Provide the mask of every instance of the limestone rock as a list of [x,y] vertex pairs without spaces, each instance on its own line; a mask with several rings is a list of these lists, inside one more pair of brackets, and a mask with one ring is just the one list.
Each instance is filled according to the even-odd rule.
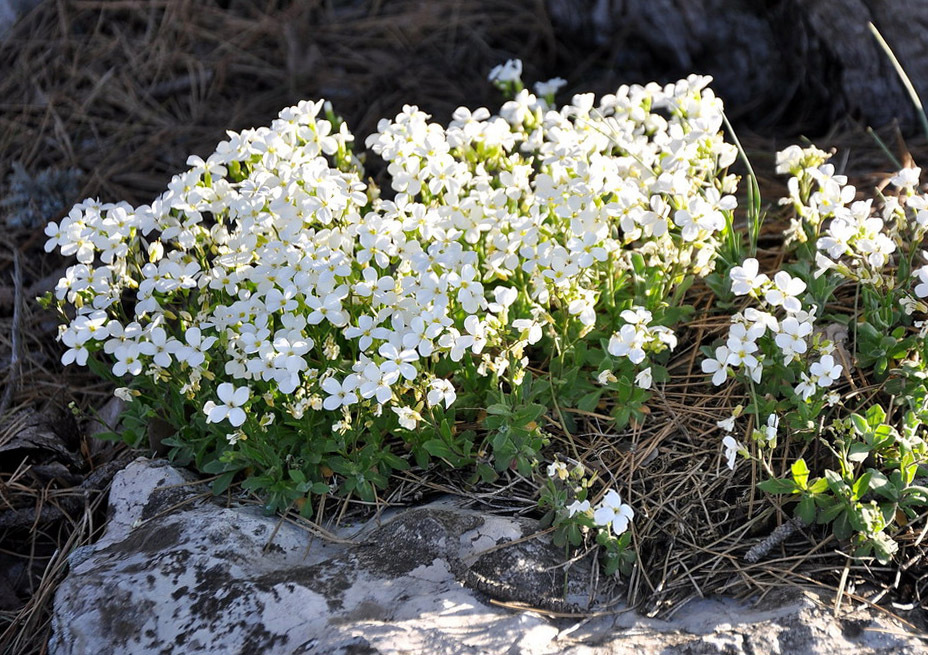
[[304,528],[263,515],[255,507],[226,507],[215,503],[189,476],[161,462],[139,459],[116,477],[111,494],[112,519],[101,541],[72,555],[70,572],[56,595],[50,651],[53,655],[206,653],[277,654],[523,653],[528,654],[685,653],[900,654],[928,652],[918,639],[867,615],[852,622],[836,620],[809,598],[796,596],[769,607],[750,609],[727,599],[689,604],[672,623],[641,619],[630,612],[592,618],[547,618],[539,613],[514,611],[490,602],[490,597],[565,611],[585,603],[591,574],[581,561],[565,571],[559,550],[540,538],[520,540],[538,530],[533,521],[492,516],[466,509],[451,500],[397,512],[376,522],[340,532],[338,540],[326,540]]

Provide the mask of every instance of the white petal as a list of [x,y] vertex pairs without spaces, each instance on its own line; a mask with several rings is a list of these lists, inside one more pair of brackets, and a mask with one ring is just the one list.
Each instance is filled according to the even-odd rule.
[[250,388],[246,386],[236,389],[233,395],[231,404],[236,407],[239,407],[245,404],[248,400],[250,396]]
[[604,527],[609,525],[615,519],[615,512],[606,507],[599,507],[594,511],[593,519],[596,524]]
[[220,400],[228,404],[232,398],[235,390],[233,385],[227,382],[220,384],[217,390],[217,394]]
[[241,426],[246,420],[246,415],[245,411],[240,408],[236,407],[229,411],[228,418],[232,426],[237,427]]
[[228,413],[228,408],[223,405],[217,405],[209,409],[207,421],[209,423],[218,423],[225,419]]

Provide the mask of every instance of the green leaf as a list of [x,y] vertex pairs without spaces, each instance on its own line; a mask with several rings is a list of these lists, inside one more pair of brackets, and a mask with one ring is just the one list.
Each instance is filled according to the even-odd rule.
[[853,531],[851,527],[847,511],[843,511],[837,516],[832,524],[832,530],[836,538],[840,540],[845,540],[849,538]]
[[871,427],[875,428],[883,423],[886,418],[886,413],[880,405],[871,405],[866,412],[866,418],[867,422]]
[[493,482],[498,478],[498,474],[492,467],[485,463],[479,463],[476,468],[477,474],[481,481],[486,482]]
[[237,472],[238,471],[229,471],[224,473],[214,480],[211,486],[212,493],[216,496],[223,494],[228,488]]
[[545,407],[539,404],[531,404],[518,410],[513,416],[513,424],[517,426],[525,426],[541,417],[541,416],[545,411]]
[[897,551],[899,547],[898,543],[893,540],[890,536],[884,533],[879,533],[870,538],[874,548],[874,553],[878,561],[882,564],[887,564],[892,560],[893,556]]
[[791,472],[797,487],[804,490],[807,488],[807,483],[809,475],[809,470],[805,460],[801,458],[795,461],[791,467]]
[[873,433],[871,442],[874,448],[877,449],[890,445],[895,441],[898,434],[893,427],[885,424],[882,424],[875,427]]
[[383,461],[394,470],[406,470],[410,468],[409,462],[388,451],[384,451],[381,456]]
[[595,410],[598,404],[603,392],[602,390],[595,390],[584,395],[576,404],[577,408],[582,411],[591,412]]
[[796,509],[796,515],[807,524],[811,524],[815,521],[816,515],[816,508],[814,498],[808,494],[804,494]]
[[455,458],[455,454],[444,440],[436,439],[432,439],[423,443],[422,446],[430,455],[444,459],[449,461]]
[[511,415],[511,411],[509,406],[501,403],[495,403],[497,404],[492,404],[486,408],[486,412],[491,415],[507,416]]
[[825,492],[828,488],[828,484],[826,479],[822,478],[817,478],[810,486],[808,490],[813,494],[821,494]]
[[846,506],[844,503],[831,500],[832,504],[830,506],[824,507],[818,517],[817,522],[821,524],[829,523],[846,511]]
[[757,485],[762,491],[775,495],[798,493],[799,488],[792,479],[778,479],[774,478],[762,482]]
[[311,493],[315,495],[321,495],[329,493],[332,491],[331,487],[328,483],[322,482],[314,482],[310,489]]
[[852,462],[859,463],[865,461],[870,454],[871,448],[868,444],[860,442],[853,442],[848,449],[848,459]]
[[327,464],[332,470],[344,476],[353,476],[356,471],[356,465],[345,458],[339,457],[329,457]]
[[237,465],[232,465],[218,458],[205,463],[201,468],[203,473],[212,474],[217,474],[224,473],[231,470],[238,470]]
[[852,487],[853,496],[858,499],[864,496],[867,492],[869,488],[872,475],[869,471],[860,476],[854,483]]
[[825,477],[827,481],[828,487],[831,491],[837,494],[842,495],[847,492],[848,488],[842,477],[836,472],[827,468],[825,472]]
[[870,476],[869,489],[875,493],[889,500],[897,500],[898,494],[895,489],[890,483],[887,477],[881,472],[874,469],[867,469]]
[[862,435],[869,433],[869,425],[866,419],[858,414],[852,413],[849,418],[854,429],[857,433]]

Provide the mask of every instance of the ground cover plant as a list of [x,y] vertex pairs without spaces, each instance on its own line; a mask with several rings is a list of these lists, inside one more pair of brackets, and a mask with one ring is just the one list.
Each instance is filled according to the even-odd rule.
[[[712,386],[726,388],[727,413],[707,435],[721,481],[745,458],[752,464],[752,496],[766,493],[770,505],[796,515],[790,526],[825,524],[852,557],[888,563],[922,520],[925,407],[923,368],[928,265],[916,266],[928,221],[928,198],[917,192],[919,169],[900,170],[877,201],[862,199],[818,149],[791,147],[778,156],[778,171],[789,175],[789,262],[765,275],[755,257],[760,220],[757,187],[751,186],[748,230],[734,230],[736,147],[724,141],[722,104],[698,75],[668,86],[628,86],[598,100],[584,93],[558,108],[554,100],[561,79],[523,89],[520,62],[511,60],[490,75],[508,99],[497,114],[460,107],[446,128],[410,105],[392,120],[383,119],[361,153],[345,122],[322,100],[285,109],[271,126],[232,134],[206,159],[195,157],[150,206],[85,201],[47,228],[47,247],[76,258],[50,300],[63,311],[63,363],[85,365],[122,384],[115,392],[129,404],[119,437],[140,446],[154,421],[169,425],[171,457],[214,475],[213,490],[220,494],[237,478],[273,511],[297,510],[309,518],[330,494],[376,503],[396,472],[442,465],[470,471],[472,484],[512,473],[539,486],[538,503],[563,546],[601,545],[605,572],[631,574],[637,559],[631,526],[647,519],[617,487],[648,489],[647,470],[628,480],[585,464],[571,436],[586,416],[605,420],[609,434],[640,430],[669,377],[668,363],[692,314],[693,283],[712,293],[707,313],[726,317],[731,326],[718,344],[691,338]],[[365,180],[364,161],[375,156],[386,162],[390,188]],[[567,451],[541,466],[555,432]],[[749,553],[748,560],[761,558],[788,530]]]
[[[557,111],[552,100],[561,80],[538,85],[536,96],[520,85],[521,62],[509,61],[490,76],[511,98],[494,117],[485,109],[459,109],[446,129],[413,106],[381,124],[366,145],[389,164],[390,199],[364,178],[348,127],[320,100],[285,109],[271,127],[231,134],[206,160],[195,157],[150,207],[85,201],[48,228],[46,249],[77,257],[53,295],[70,320],[62,330],[63,362],[90,366],[104,375],[127,382],[115,392],[130,404],[121,437],[139,446],[152,420],[170,424],[172,457],[219,476],[213,487],[218,494],[241,472],[248,472],[243,485],[266,499],[269,512],[297,506],[311,517],[314,497],[334,493],[375,501],[392,472],[439,459],[454,467],[474,466],[476,479],[491,480],[509,468],[531,477],[547,438],[540,419],[548,413],[568,431],[575,421],[560,408],[592,411],[606,392],[619,399],[613,418],[619,428],[640,417],[653,383],[667,377],[661,364],[678,342],[671,327],[687,313],[679,304],[693,278],[711,273],[720,249],[738,250],[732,226],[735,177],[725,172],[736,152],[721,136],[721,104],[696,75],[671,86],[626,87],[594,104],[593,95],[579,95]],[[569,507],[569,517],[599,526],[615,569],[629,537],[623,534],[633,512],[612,489],[594,511],[586,497]],[[577,545],[579,524],[572,527],[569,540]]]

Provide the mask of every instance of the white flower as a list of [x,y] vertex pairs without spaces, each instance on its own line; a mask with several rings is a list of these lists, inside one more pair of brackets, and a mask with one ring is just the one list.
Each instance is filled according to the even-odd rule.
[[761,286],[767,283],[769,279],[766,275],[762,274],[758,275],[759,262],[754,258],[749,258],[744,261],[742,266],[737,266],[732,268],[729,274],[732,284],[732,292],[736,295],[745,295],[753,292],[759,290]]
[[85,366],[90,353],[85,346],[87,339],[82,341],[78,331],[70,329],[62,333],[61,340],[68,348],[62,356],[61,361],[63,365],[68,365],[72,363],[76,363],[80,366]]
[[742,446],[731,436],[727,436],[722,439],[722,444],[725,450],[725,455],[728,468],[733,471],[735,468],[737,456]]
[[416,376],[418,372],[416,367],[411,364],[419,359],[418,353],[412,349],[407,349],[401,350],[391,343],[386,343],[381,345],[378,350],[379,354],[387,360],[380,366],[384,371],[389,372],[395,371],[407,380],[413,380]]
[[587,513],[591,511],[591,505],[589,500],[579,501],[576,500],[566,507],[568,513],[568,517],[572,517],[579,513]]
[[832,355],[825,355],[819,361],[812,364],[809,371],[812,381],[819,387],[828,387],[840,377],[843,368],[840,364],[836,364]]
[[928,265],[919,268],[914,271],[919,280],[919,284],[915,286],[914,291],[916,295],[920,298],[928,297]]
[[816,385],[807,374],[803,372],[800,374],[801,380],[794,389],[796,395],[802,398],[803,401],[807,401],[816,393],[817,389]]
[[249,400],[251,392],[250,388],[246,386],[236,388],[233,384],[225,382],[218,385],[217,394],[223,404],[216,404],[210,400],[205,403],[203,410],[207,415],[207,423],[217,423],[227,419],[233,427],[239,427],[244,423],[247,417],[242,406]]
[[620,495],[613,490],[609,490],[599,505],[594,512],[593,519],[597,525],[606,528],[611,526],[612,530],[616,536],[620,535],[626,531],[630,522],[634,519],[634,511],[629,505],[622,503]]
[[511,59],[502,64],[498,65],[492,69],[488,77],[488,81],[505,83],[510,82],[515,82],[520,80],[522,72],[522,61],[519,59]]
[[499,286],[493,290],[495,302],[491,307],[491,310],[495,304],[500,309],[495,311],[500,311],[512,305],[518,297],[518,291],[516,288]]
[[230,445],[234,445],[238,442],[247,439],[247,435],[241,430],[237,430],[234,432],[226,434],[226,440]]
[[433,406],[444,403],[446,409],[450,407],[456,399],[456,393],[454,387],[450,381],[438,378],[434,378],[430,384],[430,389],[426,398],[429,406]]
[[569,475],[569,471],[565,463],[556,460],[547,467],[547,476],[550,478],[557,478],[561,480],[566,480]]
[[405,407],[392,407],[393,412],[397,414],[400,426],[408,430],[415,430],[419,422],[422,418],[420,414],[411,408]]
[[176,355],[178,360],[186,363],[193,368],[198,368],[205,362],[205,354],[216,342],[218,338],[214,336],[204,337],[199,327],[190,327],[185,332],[185,336],[186,344],[182,344],[178,347]]
[[341,383],[333,377],[329,377],[322,381],[321,386],[328,395],[323,402],[323,408],[330,411],[336,410],[343,406],[347,407],[359,400],[355,391],[357,388],[357,376],[353,375],[348,375]]
[[651,369],[652,368],[648,367],[637,373],[635,380],[637,386],[643,389],[650,389],[653,384]]
[[399,379],[399,371],[394,367],[387,370],[391,362],[385,362],[380,366],[370,361],[363,369],[361,376],[360,393],[363,398],[368,399],[374,397],[380,405],[387,403],[392,397],[392,385]]
[[133,399],[133,395],[132,390],[126,387],[120,387],[114,390],[114,396],[119,399],[125,402],[131,402]]
[[112,368],[113,374],[117,377],[122,377],[128,373],[134,376],[141,374],[142,370],[142,363],[139,358],[139,348],[137,343],[133,342],[129,342],[118,349],[113,353],[116,361]]
[[171,356],[180,350],[181,344],[175,339],[169,338],[165,330],[160,327],[155,327],[149,332],[147,341],[142,341],[139,345],[139,351],[143,354],[151,356],[154,363],[162,368],[166,368],[171,365],[172,360]]
[[804,153],[802,149],[797,145],[791,145],[776,154],[776,167],[775,172],[778,174],[792,173],[799,170]]
[[759,362],[753,354],[758,348],[753,335],[743,325],[735,324],[730,327],[729,337],[726,345],[729,351],[728,358],[725,362],[729,365],[735,367],[743,365],[748,369],[752,369],[757,366]]
[[736,417],[737,416],[733,415],[725,419],[717,421],[717,426],[726,432],[731,432],[734,430]]
[[890,179],[890,183],[899,188],[911,188],[918,185],[921,169],[917,167],[913,167],[909,168],[905,168],[899,171]]
[[799,322],[794,316],[789,316],[781,322],[780,326],[781,330],[774,340],[776,344],[787,358],[792,358],[793,356],[805,353],[807,349],[805,338],[811,334],[813,329],[812,323],[808,322]]
[[525,338],[530,345],[537,343],[542,337],[542,329],[539,323],[530,319],[517,319],[512,322],[513,327],[525,333]]
[[551,96],[552,97],[556,94],[558,90],[567,84],[567,81],[559,77],[556,77],[544,82],[536,82],[534,86],[534,90],[537,95],[543,97]]
[[701,368],[703,372],[712,374],[712,382],[714,386],[720,386],[725,382],[728,376],[728,362],[731,352],[727,346],[718,346],[715,351],[715,357],[706,359],[701,362]]
[[607,347],[608,353],[616,357],[627,357],[632,363],[638,364],[645,359],[645,351],[642,349],[645,342],[645,333],[636,328],[634,324],[626,324],[621,327],[619,331],[614,333],[610,339]]
[[331,324],[340,327],[344,326],[347,322],[347,315],[342,309],[341,301],[344,297],[343,293],[330,293],[321,299],[309,295],[306,299],[307,306],[313,310],[307,318],[307,322],[312,325],[316,325],[324,319],[328,320]]
[[776,415],[771,413],[768,417],[764,431],[765,439],[769,442],[773,442],[776,438],[780,418]]
[[357,325],[348,326],[344,330],[343,335],[350,339],[358,339],[358,346],[362,351],[366,351],[371,347],[374,338],[381,339],[386,339],[390,332],[384,328],[378,326],[374,318],[367,315],[361,315],[357,320]]
[[600,372],[597,376],[597,382],[601,385],[605,386],[609,384],[614,383],[618,381],[618,379],[611,370],[606,369]]
[[783,306],[786,311],[791,312],[799,312],[802,308],[797,296],[806,290],[806,285],[801,279],[790,276],[786,271],[779,271],[774,277],[774,286],[767,291],[765,295],[765,299],[771,306]]

